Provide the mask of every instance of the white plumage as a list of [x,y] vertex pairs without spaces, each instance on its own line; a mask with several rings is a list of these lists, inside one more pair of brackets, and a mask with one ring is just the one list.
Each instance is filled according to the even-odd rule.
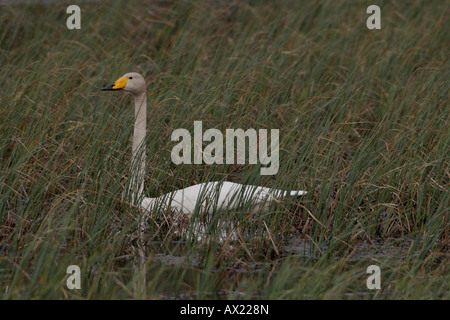
[[[217,181],[194,185],[183,189],[174,191],[156,198],[143,198],[142,207],[148,211],[159,208],[166,209],[170,207],[179,212],[189,215],[195,211],[198,205],[198,212],[206,212],[210,214],[216,209],[229,210],[236,209],[244,205],[250,205],[255,209],[259,209],[273,201],[288,195],[286,191],[257,186],[240,184],[226,181],[222,182]],[[289,195],[294,196],[306,195],[306,191],[290,191]]]

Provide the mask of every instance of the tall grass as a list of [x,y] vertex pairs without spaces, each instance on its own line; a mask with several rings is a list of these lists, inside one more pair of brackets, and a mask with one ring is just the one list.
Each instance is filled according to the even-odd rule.
[[[172,1],[117,1],[103,2],[75,1],[81,8],[82,30],[67,30],[67,3],[0,5],[0,288],[3,299],[55,298],[59,299],[120,298],[237,298],[297,299],[304,298],[449,299],[450,291],[449,252],[450,248],[449,153],[449,6],[445,1],[379,2],[382,12],[382,30],[369,31],[365,25],[369,1]],[[147,257],[144,271],[134,266],[138,210],[121,201],[121,195],[129,176],[133,114],[129,95],[99,93],[99,89],[130,70],[142,73],[148,81],[148,114],[146,195],[153,197],[201,182],[227,180],[287,189],[309,189],[308,196],[273,206],[270,214],[249,218],[247,211],[232,215],[243,235],[234,243],[174,241],[154,220],[149,221]],[[258,165],[174,165],[170,159],[172,130],[180,127],[193,131],[193,120],[203,120],[203,128],[280,129],[280,171],[274,176],[260,176]],[[366,268],[375,263],[382,270],[382,290],[371,291],[366,288]],[[82,290],[66,289],[66,266],[78,264],[82,271]],[[265,237],[248,237],[262,230]]]

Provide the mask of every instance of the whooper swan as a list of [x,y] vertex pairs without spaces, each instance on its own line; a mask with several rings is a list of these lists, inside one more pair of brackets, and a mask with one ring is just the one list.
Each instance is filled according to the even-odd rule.
[[191,216],[197,207],[203,212],[210,214],[217,209],[233,210],[249,202],[252,208],[259,209],[278,199],[288,195],[299,196],[306,194],[306,191],[286,191],[264,187],[248,185],[224,181],[202,183],[168,193],[156,198],[142,197],[144,187],[145,165],[146,157],[145,146],[147,101],[145,80],[139,73],[131,72],[122,76],[111,85],[100,90],[105,91],[124,90],[133,94],[135,103],[135,119],[132,146],[132,172],[130,188],[132,202],[140,201],[140,207],[149,212],[156,208],[169,208],[181,213]]

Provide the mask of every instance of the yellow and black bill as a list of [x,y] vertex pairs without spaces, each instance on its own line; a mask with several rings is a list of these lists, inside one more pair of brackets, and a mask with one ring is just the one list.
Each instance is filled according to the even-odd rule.
[[115,83],[105,87],[100,90],[102,91],[109,91],[120,90],[124,89],[129,78],[125,77],[122,77],[115,81]]

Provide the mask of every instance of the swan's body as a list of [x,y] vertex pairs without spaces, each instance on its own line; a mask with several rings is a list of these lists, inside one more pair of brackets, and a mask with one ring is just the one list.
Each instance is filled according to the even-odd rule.
[[[289,192],[280,190],[257,186],[247,185],[225,181],[223,182],[216,181],[194,185],[189,187],[166,194],[157,198],[143,198],[142,207],[148,211],[159,208],[165,209],[170,208],[187,215],[191,215],[198,206],[198,211],[210,214],[216,209],[233,210],[245,205],[250,205],[255,209],[259,209],[272,201],[287,196]],[[305,195],[306,191],[291,191],[288,195],[295,196]]]
[[211,213],[216,209],[235,209],[241,206],[248,204],[257,209],[268,204],[274,200],[279,199],[287,195],[298,196],[306,194],[306,191],[286,191],[257,186],[246,185],[230,182],[211,182],[194,185],[183,189],[171,192],[156,198],[142,198],[144,186],[145,164],[146,159],[144,142],[146,134],[146,113],[147,105],[145,80],[140,74],[133,72],[126,74],[117,80],[114,84],[104,88],[101,90],[124,90],[133,93],[135,102],[135,119],[132,150],[132,176],[130,188],[132,201],[141,201],[140,205],[146,212],[150,212],[159,208],[168,209],[173,209],[186,215],[192,215],[195,211],[197,207],[204,212]]

